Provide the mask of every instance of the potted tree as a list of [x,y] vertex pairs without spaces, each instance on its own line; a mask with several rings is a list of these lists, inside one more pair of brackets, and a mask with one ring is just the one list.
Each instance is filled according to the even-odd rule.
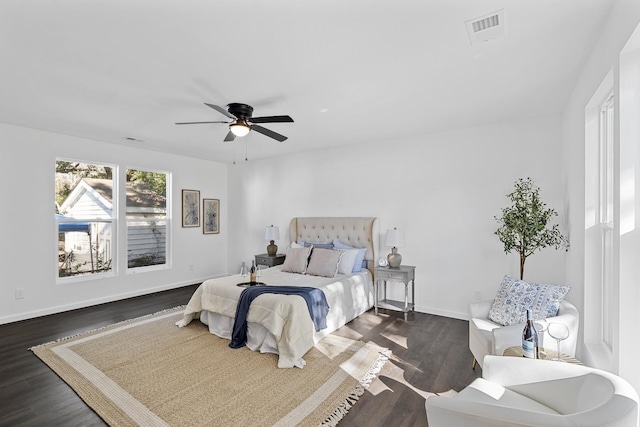
[[503,244],[505,254],[514,251],[518,252],[520,259],[520,279],[523,280],[524,268],[526,259],[535,252],[549,246],[559,249],[569,250],[569,240],[560,232],[558,224],[548,225],[552,217],[559,215],[554,209],[546,208],[546,204],[540,200],[540,188],[536,186],[530,178],[519,178],[514,184],[515,190],[506,196],[511,200],[512,206],[503,208],[501,217],[494,217],[500,226],[495,233]]

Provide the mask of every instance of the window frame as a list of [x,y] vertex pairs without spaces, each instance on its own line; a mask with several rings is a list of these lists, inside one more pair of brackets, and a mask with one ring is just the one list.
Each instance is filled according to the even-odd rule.
[[[610,69],[585,106],[584,173],[584,206],[585,212],[584,235],[584,285],[582,326],[585,350],[591,363],[596,363],[606,369],[615,369],[616,361],[618,322],[617,304],[618,300],[618,251],[619,239],[616,234],[618,230],[617,177],[617,122],[619,115],[619,107],[614,82],[614,70]],[[613,187],[607,187],[609,182],[606,177],[613,178]],[[607,206],[602,203],[612,198],[613,202]],[[608,147],[604,145],[607,140],[614,145]]]
[[[124,172],[131,170],[166,174],[165,187],[165,211],[164,219],[166,223],[165,242],[165,262],[162,264],[157,264],[142,266],[129,267],[128,257],[129,243],[129,236],[128,232],[129,220],[127,213],[126,197],[124,209],[126,245],[125,244],[126,261],[123,265],[127,274],[135,274],[143,272],[162,270],[171,268],[171,232],[172,226],[171,215],[172,209],[169,208],[172,206],[171,193],[171,186],[172,174],[168,171],[139,167],[127,166]],[[124,186],[126,187],[126,178]]]
[[[73,283],[92,280],[96,280],[108,277],[115,277],[118,273],[118,198],[118,178],[119,169],[118,165],[104,162],[90,161],[60,157],[56,157],[54,166],[59,162],[68,162],[107,167],[111,168],[112,183],[111,218],[103,218],[75,217],[69,220],[54,218],[56,240],[55,245],[56,256],[55,271],[55,284]],[[68,276],[60,276],[59,251],[59,225],[62,223],[69,223],[71,222],[106,223],[111,225],[109,250],[110,254],[111,266],[110,270],[105,272],[93,272]],[[93,250],[90,246],[89,251]],[[54,168],[54,176],[56,172]]]
[[597,220],[601,235],[601,249],[600,306],[601,312],[599,322],[599,338],[609,351],[613,351],[614,327],[613,323],[615,272],[615,225],[616,221],[615,212],[615,144],[614,138],[615,118],[615,101],[613,92],[611,92],[600,105],[599,124],[599,137],[598,146],[599,150],[598,189],[598,216]]

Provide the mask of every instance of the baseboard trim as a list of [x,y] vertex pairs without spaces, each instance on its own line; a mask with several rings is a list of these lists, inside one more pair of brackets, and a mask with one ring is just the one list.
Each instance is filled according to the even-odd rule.
[[[10,316],[0,317],[0,325],[44,316],[73,310],[135,297],[193,285],[193,284],[202,282],[213,277],[205,277],[207,278],[195,279],[189,281],[179,282],[134,291],[120,294],[107,296],[90,300],[80,301],[75,303],[15,314]],[[440,309],[435,307],[425,306],[416,306],[415,311],[423,313],[436,315],[463,320],[468,320],[468,313]],[[222,274],[214,277],[223,277],[228,274]]]
[[464,312],[460,312],[447,310],[443,310],[435,307],[423,306],[416,306],[415,311],[423,313],[437,315],[456,319],[463,320],[468,320],[468,313]]
[[[97,305],[136,297],[164,291],[194,285],[192,284],[200,283],[212,277],[194,279],[189,281],[177,282],[139,290],[87,300],[77,302],[63,305],[25,312],[3,317],[0,317],[0,325],[21,321],[44,316],[93,306]],[[221,275],[215,277],[222,277],[227,275]]]

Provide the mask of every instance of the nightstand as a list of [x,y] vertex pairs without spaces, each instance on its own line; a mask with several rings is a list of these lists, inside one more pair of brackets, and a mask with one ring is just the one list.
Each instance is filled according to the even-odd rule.
[[255,265],[261,265],[271,267],[283,264],[286,256],[285,254],[277,254],[274,256],[270,256],[265,253],[263,254],[255,255]]
[[[404,312],[404,318],[406,322],[408,312],[414,310],[415,296],[415,267],[402,265],[398,268],[380,267],[375,267],[376,279],[374,283],[374,300],[375,314],[378,315],[378,308],[384,308]],[[387,285],[389,281],[394,282],[402,282],[404,285],[404,301],[396,301],[387,299]],[[380,282],[383,282],[383,299],[379,300],[379,290]],[[408,298],[409,283],[411,283],[411,303]]]

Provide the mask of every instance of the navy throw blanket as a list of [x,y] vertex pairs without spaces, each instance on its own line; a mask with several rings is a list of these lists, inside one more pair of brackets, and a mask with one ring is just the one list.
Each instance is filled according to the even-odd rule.
[[305,300],[315,327],[316,332],[326,328],[326,318],[329,308],[324,292],[320,289],[309,287],[281,286],[261,286],[247,288],[243,290],[238,301],[232,334],[232,338],[229,347],[234,348],[240,348],[246,346],[247,334],[247,317],[249,308],[251,303],[255,298],[264,293],[270,293],[302,296],[301,297]]

